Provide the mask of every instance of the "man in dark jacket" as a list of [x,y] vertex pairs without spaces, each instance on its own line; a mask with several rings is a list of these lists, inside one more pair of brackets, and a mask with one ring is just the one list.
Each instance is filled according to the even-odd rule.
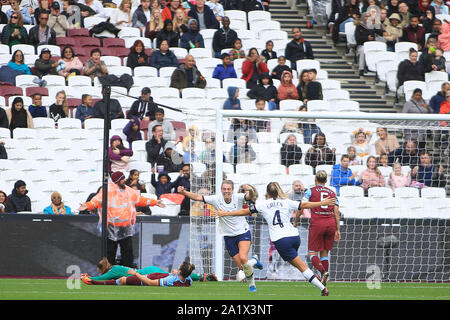
[[185,63],[180,65],[172,74],[171,78],[170,87],[177,88],[182,92],[182,89],[189,87],[204,88],[206,87],[206,79],[202,76],[200,72],[195,65],[195,61],[193,56],[188,54],[185,58]]
[[[107,88],[103,87],[102,92],[103,98],[95,103],[94,106],[94,118],[99,118],[104,119],[106,110],[106,99],[105,95],[106,93],[106,89]],[[125,118],[122,108],[118,100],[116,99],[112,99],[111,97],[110,102],[110,118],[111,120],[121,118]]]
[[232,48],[234,42],[238,37],[237,32],[229,28],[230,22],[229,17],[225,16],[222,19],[222,25],[223,27],[216,31],[214,34],[212,42],[212,46],[215,53],[215,57],[218,58],[221,56],[221,52],[223,49]]
[[301,30],[299,27],[295,27],[292,29],[293,35],[293,40],[289,42],[286,46],[285,51],[285,55],[286,59],[291,61],[291,68],[296,71],[296,61],[304,59],[314,59],[314,55],[312,49],[311,44],[303,38]]
[[138,28],[143,32],[147,23],[148,22],[146,13],[148,13],[149,18],[150,16],[150,0],[141,0],[141,4],[138,7],[133,14],[132,19],[132,27]]
[[25,182],[21,180],[15,182],[14,188],[11,193],[8,197],[8,203],[5,210],[6,213],[16,213],[24,211],[31,211],[31,202],[30,198],[26,195],[28,192]]
[[[180,175],[174,182],[174,186],[175,190],[177,190],[179,186],[185,187],[184,188],[184,190],[190,191],[190,164],[183,164],[181,170]],[[186,196],[181,205],[181,210],[179,215],[188,215],[189,217],[190,207],[190,199]]]
[[175,172],[179,172],[181,169],[183,162],[183,157],[177,153],[175,149],[175,145],[171,142],[167,142],[164,147],[164,151],[158,155],[157,159],[156,160],[157,165],[161,165],[164,166],[164,171],[169,172],[167,173]]
[[420,20],[419,22],[419,17],[413,15],[410,19],[410,23],[407,27],[403,29],[403,36],[400,41],[409,42],[417,43],[418,47],[419,52],[424,47],[425,41],[425,32],[426,34],[424,27],[420,26],[419,27]]
[[396,161],[402,164],[402,166],[409,166],[412,168],[416,166],[419,162],[419,151],[418,146],[416,141],[410,140],[404,143],[405,144],[391,152],[388,157],[388,163],[391,167]]
[[163,138],[163,129],[161,125],[157,125],[152,128],[152,133],[153,137],[146,143],[147,159],[148,162],[153,166],[157,161],[158,156],[162,153],[164,152],[164,148],[166,144],[168,141]]
[[144,87],[141,92],[141,97],[133,103],[131,107],[127,117],[130,119],[134,116],[142,120],[152,121],[155,120],[155,113],[158,107],[153,101],[153,99],[151,96],[151,89],[147,87]]
[[56,45],[56,32],[51,28],[47,25],[49,17],[48,13],[44,12],[39,15],[39,24],[31,28],[29,32],[28,40],[28,44],[32,45],[36,47],[40,45],[48,44],[51,45]]
[[209,7],[205,5],[205,0],[197,0],[195,6],[191,4],[191,8],[188,15],[194,19],[197,20],[198,30],[209,29],[219,29],[220,24],[217,20],[213,11]]

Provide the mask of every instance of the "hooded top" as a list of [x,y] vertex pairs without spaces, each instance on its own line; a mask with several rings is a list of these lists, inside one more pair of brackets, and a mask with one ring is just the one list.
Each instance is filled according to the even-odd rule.
[[239,98],[235,98],[235,95],[238,88],[236,87],[231,86],[227,88],[228,96],[229,96],[227,100],[224,102],[223,109],[226,110],[241,110],[241,107]]
[[[174,188],[175,184],[175,182],[171,182],[171,179],[169,175],[166,171],[164,171],[158,174],[158,181],[156,181],[154,172],[153,174],[152,172],[151,179],[151,183],[152,185],[155,189],[155,193],[158,199],[159,199],[162,194],[172,193],[172,189]],[[160,178],[164,176],[167,177],[167,183],[163,184],[160,182]]]
[[[175,158],[174,153],[177,153],[175,146],[172,142],[167,142],[164,147],[164,151],[158,155],[157,159],[156,160],[157,165],[163,165],[164,167],[164,171],[169,172],[178,172],[181,170],[183,163],[183,158],[180,154],[179,156],[180,162],[175,163],[171,160]],[[169,158],[166,153],[167,149],[172,149],[173,151],[171,156]]]
[[162,41],[163,40],[167,40],[169,45],[169,47],[178,47],[179,35],[178,33],[172,30],[171,32],[167,31],[167,25],[170,24],[174,25],[173,24],[171,20],[165,20],[163,29],[159,32],[158,33],[156,38],[157,40],[157,47],[159,48]]
[[[111,146],[113,141],[117,140],[121,140],[120,141],[123,147],[123,142],[120,136],[116,135],[115,135],[111,137],[110,142],[110,147],[108,148],[109,160],[109,171],[111,171],[113,163],[120,163],[124,162],[120,159],[124,156],[126,156],[130,157],[133,155],[133,151],[130,149],[126,149],[124,146],[121,150],[121,148],[119,148],[120,152],[119,154],[114,153],[112,148]],[[116,169],[112,171],[121,171]]]
[[191,30],[191,24],[195,22],[196,23],[198,22],[194,19],[190,19],[188,22],[188,26],[187,31],[182,34],[180,41],[180,47],[189,50],[191,47],[191,42],[193,46],[197,41],[199,44],[200,49],[205,47],[204,42],[203,36],[199,33],[199,27],[197,23],[197,28],[195,31]]
[[22,187],[20,186],[25,186],[25,182],[21,180],[17,180],[15,184],[13,189],[11,193],[8,197],[7,200],[7,204],[5,210],[6,213],[15,213],[25,211],[32,211],[31,206],[31,202],[30,198],[26,195],[28,192],[28,190],[26,190],[25,195],[21,195],[17,192],[17,188]]
[[[247,96],[251,99],[263,99],[266,101],[270,101],[271,99],[275,99],[275,103],[279,103],[278,97],[278,93],[277,88],[273,85],[273,81],[269,74],[267,73],[262,73],[259,79],[257,86],[256,86],[249,91],[247,92]],[[264,86],[262,82],[263,78],[268,78],[269,80],[268,86]]]
[[[281,83],[279,87],[278,88],[278,97],[280,100],[293,99],[298,99],[299,95],[296,86],[293,84],[292,79],[292,74],[288,71],[284,71],[282,74],[281,79]],[[285,83],[283,79],[286,74],[289,74],[290,76],[288,83]]]
[[[142,140],[142,136],[140,130],[140,123],[139,119],[135,116],[132,116],[130,120],[127,124],[123,129],[123,133],[127,136],[127,140],[128,142],[130,147],[132,146],[132,142],[138,140]],[[135,132],[132,128],[134,123],[138,125],[138,130],[136,131]]]

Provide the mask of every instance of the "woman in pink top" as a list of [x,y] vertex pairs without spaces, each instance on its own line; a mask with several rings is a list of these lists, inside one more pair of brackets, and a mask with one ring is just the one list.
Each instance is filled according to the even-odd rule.
[[407,176],[405,176],[402,172],[402,167],[400,163],[394,163],[393,166],[393,172],[389,174],[389,176],[388,185],[391,187],[393,191],[397,188],[402,187],[407,187],[410,185],[411,179],[410,174],[411,172],[409,171]]
[[58,71],[59,75],[66,77],[71,73],[76,73],[74,74],[80,75],[81,74],[81,70],[83,67],[83,65],[79,58],[75,56],[75,54],[72,48],[68,46],[67,46],[63,48],[62,52],[62,56],[60,60],[58,62],[59,64],[63,63],[64,64],[63,69],[62,69]]
[[367,169],[362,172],[359,177],[359,181],[365,192],[367,194],[368,189],[372,187],[384,187],[386,184],[383,176],[377,165],[377,161],[374,156],[370,156],[367,160]]

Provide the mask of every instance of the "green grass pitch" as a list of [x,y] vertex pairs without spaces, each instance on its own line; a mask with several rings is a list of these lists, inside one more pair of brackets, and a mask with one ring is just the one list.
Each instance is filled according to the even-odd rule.
[[80,289],[67,289],[67,280],[59,279],[0,279],[0,300],[51,300],[55,299],[60,300],[144,300],[274,300],[331,300],[335,299],[342,300],[450,300],[450,284],[446,283],[381,283],[381,289],[369,289],[364,282],[360,283],[328,282],[330,296],[322,297],[319,290],[309,283],[303,282],[275,282],[261,281],[257,282],[258,291],[254,293],[248,292],[248,284],[233,282],[211,282],[203,283],[195,282],[190,288],[174,288],[122,286],[97,286],[81,284]]

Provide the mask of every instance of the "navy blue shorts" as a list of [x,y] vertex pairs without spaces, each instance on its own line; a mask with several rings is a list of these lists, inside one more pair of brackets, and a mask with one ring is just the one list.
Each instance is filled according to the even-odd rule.
[[250,230],[245,233],[235,236],[224,236],[225,246],[230,256],[233,257],[237,254],[239,253],[239,248],[238,246],[239,242],[244,241],[251,241],[251,235]]
[[278,252],[284,261],[291,261],[298,256],[298,249],[300,245],[300,237],[298,236],[291,236],[293,237],[288,237],[282,238],[274,242],[273,242]]

